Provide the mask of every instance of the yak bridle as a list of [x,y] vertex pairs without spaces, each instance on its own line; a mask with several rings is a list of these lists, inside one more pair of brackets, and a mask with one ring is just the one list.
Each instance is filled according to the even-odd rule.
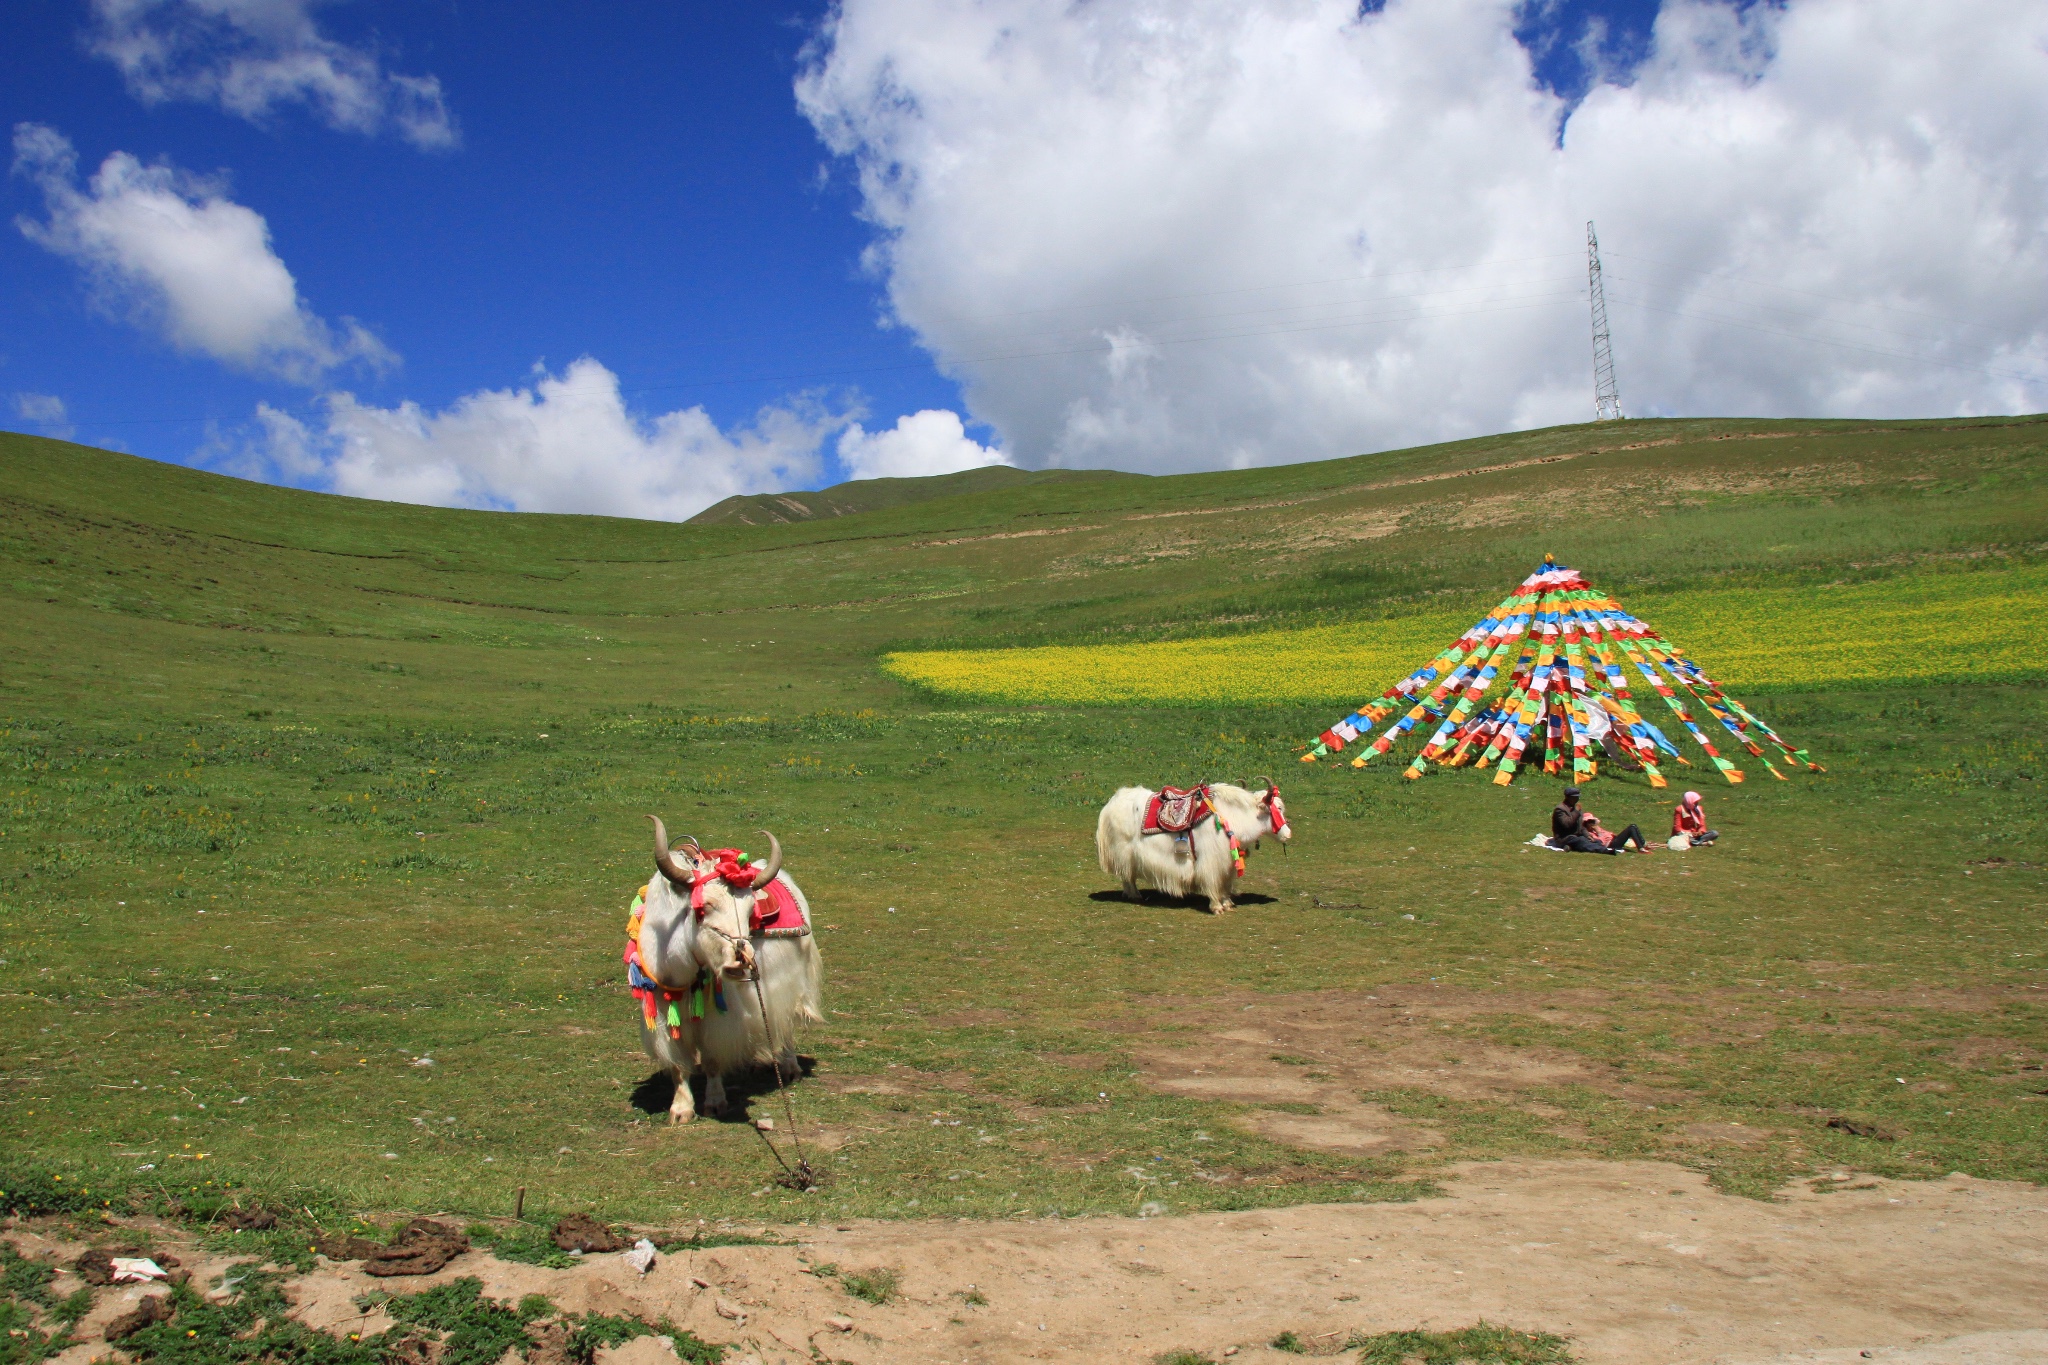
[[1287,841],[1283,836],[1290,834],[1284,806],[1276,783],[1269,778],[1264,780],[1265,790],[1259,800],[1276,838],[1282,838],[1283,852]]

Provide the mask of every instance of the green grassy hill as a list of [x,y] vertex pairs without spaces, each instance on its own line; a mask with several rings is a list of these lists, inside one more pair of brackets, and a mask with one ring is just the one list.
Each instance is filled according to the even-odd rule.
[[947,475],[916,478],[881,478],[851,481],[815,491],[797,491],[768,495],[734,495],[689,519],[691,524],[767,525],[840,517],[966,494],[1008,491],[1039,483],[1091,479],[1140,477],[1114,471],[1022,470],[1007,466],[990,466]]
[[[205,1169],[369,1207],[501,1208],[513,1187],[648,1217],[1132,1209],[1131,1162],[1172,1171],[1171,1209],[1397,1192],[1456,1157],[1520,1150],[1666,1155],[1753,1191],[1819,1163],[2041,1178],[2048,1155],[2020,1081],[2043,1060],[2039,927],[2044,709],[2039,684],[1774,693],[1768,716],[1828,762],[1827,776],[1708,792],[1728,843],[1689,862],[1518,855],[1551,799],[1539,776],[1506,793],[1458,772],[1426,780],[1291,765],[1292,746],[1329,722],[1327,707],[972,707],[923,696],[876,667],[888,649],[1188,638],[1483,608],[1551,551],[1622,595],[2002,572],[2039,563],[2048,540],[2048,419],[1910,422],[1647,421],[1571,427],[1281,468],[1163,478],[952,476],[923,488],[858,486],[866,511],[797,496],[816,516],[759,526],[443,511],[283,490],[33,437],[0,434],[0,1130],[64,1168],[167,1181]],[[764,1195],[759,1140],[726,1124],[659,1130],[629,1100],[643,1077],[616,954],[650,811],[720,844],[774,827],[820,913],[833,1010],[798,1100],[835,1153],[827,1196]],[[1400,986],[1460,992],[1446,1051],[1528,1048],[1578,1069],[1483,1099],[1412,1083],[1375,1085],[1364,1100],[1429,1139],[1367,1155],[1285,1142],[1258,1109],[1153,1085],[1137,1048],[1179,1046],[1186,1009],[1289,992]],[[1252,858],[1253,904],[1231,918],[1094,902],[1093,811],[1117,784],[1281,773],[1301,837]],[[1663,797],[1622,780],[1598,784],[1596,809],[1657,827]],[[1825,1124],[1854,1113],[1906,1136],[1878,1144]]]

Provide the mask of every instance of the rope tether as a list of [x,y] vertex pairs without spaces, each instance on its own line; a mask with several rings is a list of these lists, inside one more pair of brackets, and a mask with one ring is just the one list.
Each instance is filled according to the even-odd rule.
[[796,1161],[794,1167],[787,1161],[766,1132],[757,1125],[755,1129],[786,1174],[780,1182],[791,1189],[806,1191],[817,1188],[821,1182],[821,1177],[803,1156],[800,1136],[787,1083],[780,1064],[780,1056],[761,984],[761,969],[757,962],[753,983],[765,1030],[768,1034],[771,1047],[772,1062],[784,1104]]

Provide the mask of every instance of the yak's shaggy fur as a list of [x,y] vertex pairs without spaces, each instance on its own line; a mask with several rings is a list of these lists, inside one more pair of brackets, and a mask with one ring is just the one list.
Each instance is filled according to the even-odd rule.
[[[1228,839],[1207,817],[1184,835],[1143,831],[1144,817],[1153,789],[1126,786],[1115,793],[1099,815],[1096,840],[1100,865],[1105,873],[1120,880],[1126,900],[1139,901],[1143,887],[1178,897],[1198,895],[1207,898],[1212,914],[1233,910],[1236,877]],[[1218,783],[1210,784],[1211,803],[1248,853],[1265,837],[1291,838],[1291,831],[1284,824],[1276,831],[1261,795],[1233,785]]]
[[[666,1027],[640,1028],[642,1048],[676,1080],[670,1119],[681,1124],[695,1117],[689,1078],[701,1072],[705,1079],[704,1111],[715,1114],[725,1108],[724,1075],[744,1067],[773,1062],[787,1079],[797,1074],[796,1034],[802,1025],[821,1023],[822,961],[814,937],[746,937],[755,891],[734,889],[717,879],[707,885],[704,919],[691,911],[689,894],[657,871],[644,902],[640,947],[644,969],[670,985],[686,985],[706,968],[722,980],[725,1012],[708,1003],[703,1019],[692,1019],[684,1008],[681,1038],[670,1038]],[[734,972],[740,963],[732,940],[713,930],[749,942],[760,984]],[[778,876],[795,897],[807,923],[811,921],[808,900],[785,871]]]

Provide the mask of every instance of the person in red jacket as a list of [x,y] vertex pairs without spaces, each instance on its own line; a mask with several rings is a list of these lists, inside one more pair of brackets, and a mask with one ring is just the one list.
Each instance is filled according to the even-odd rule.
[[1686,791],[1682,801],[1674,810],[1672,829],[1673,836],[1684,834],[1692,846],[1699,846],[1716,842],[1719,831],[1707,828],[1701,796],[1695,791]]

